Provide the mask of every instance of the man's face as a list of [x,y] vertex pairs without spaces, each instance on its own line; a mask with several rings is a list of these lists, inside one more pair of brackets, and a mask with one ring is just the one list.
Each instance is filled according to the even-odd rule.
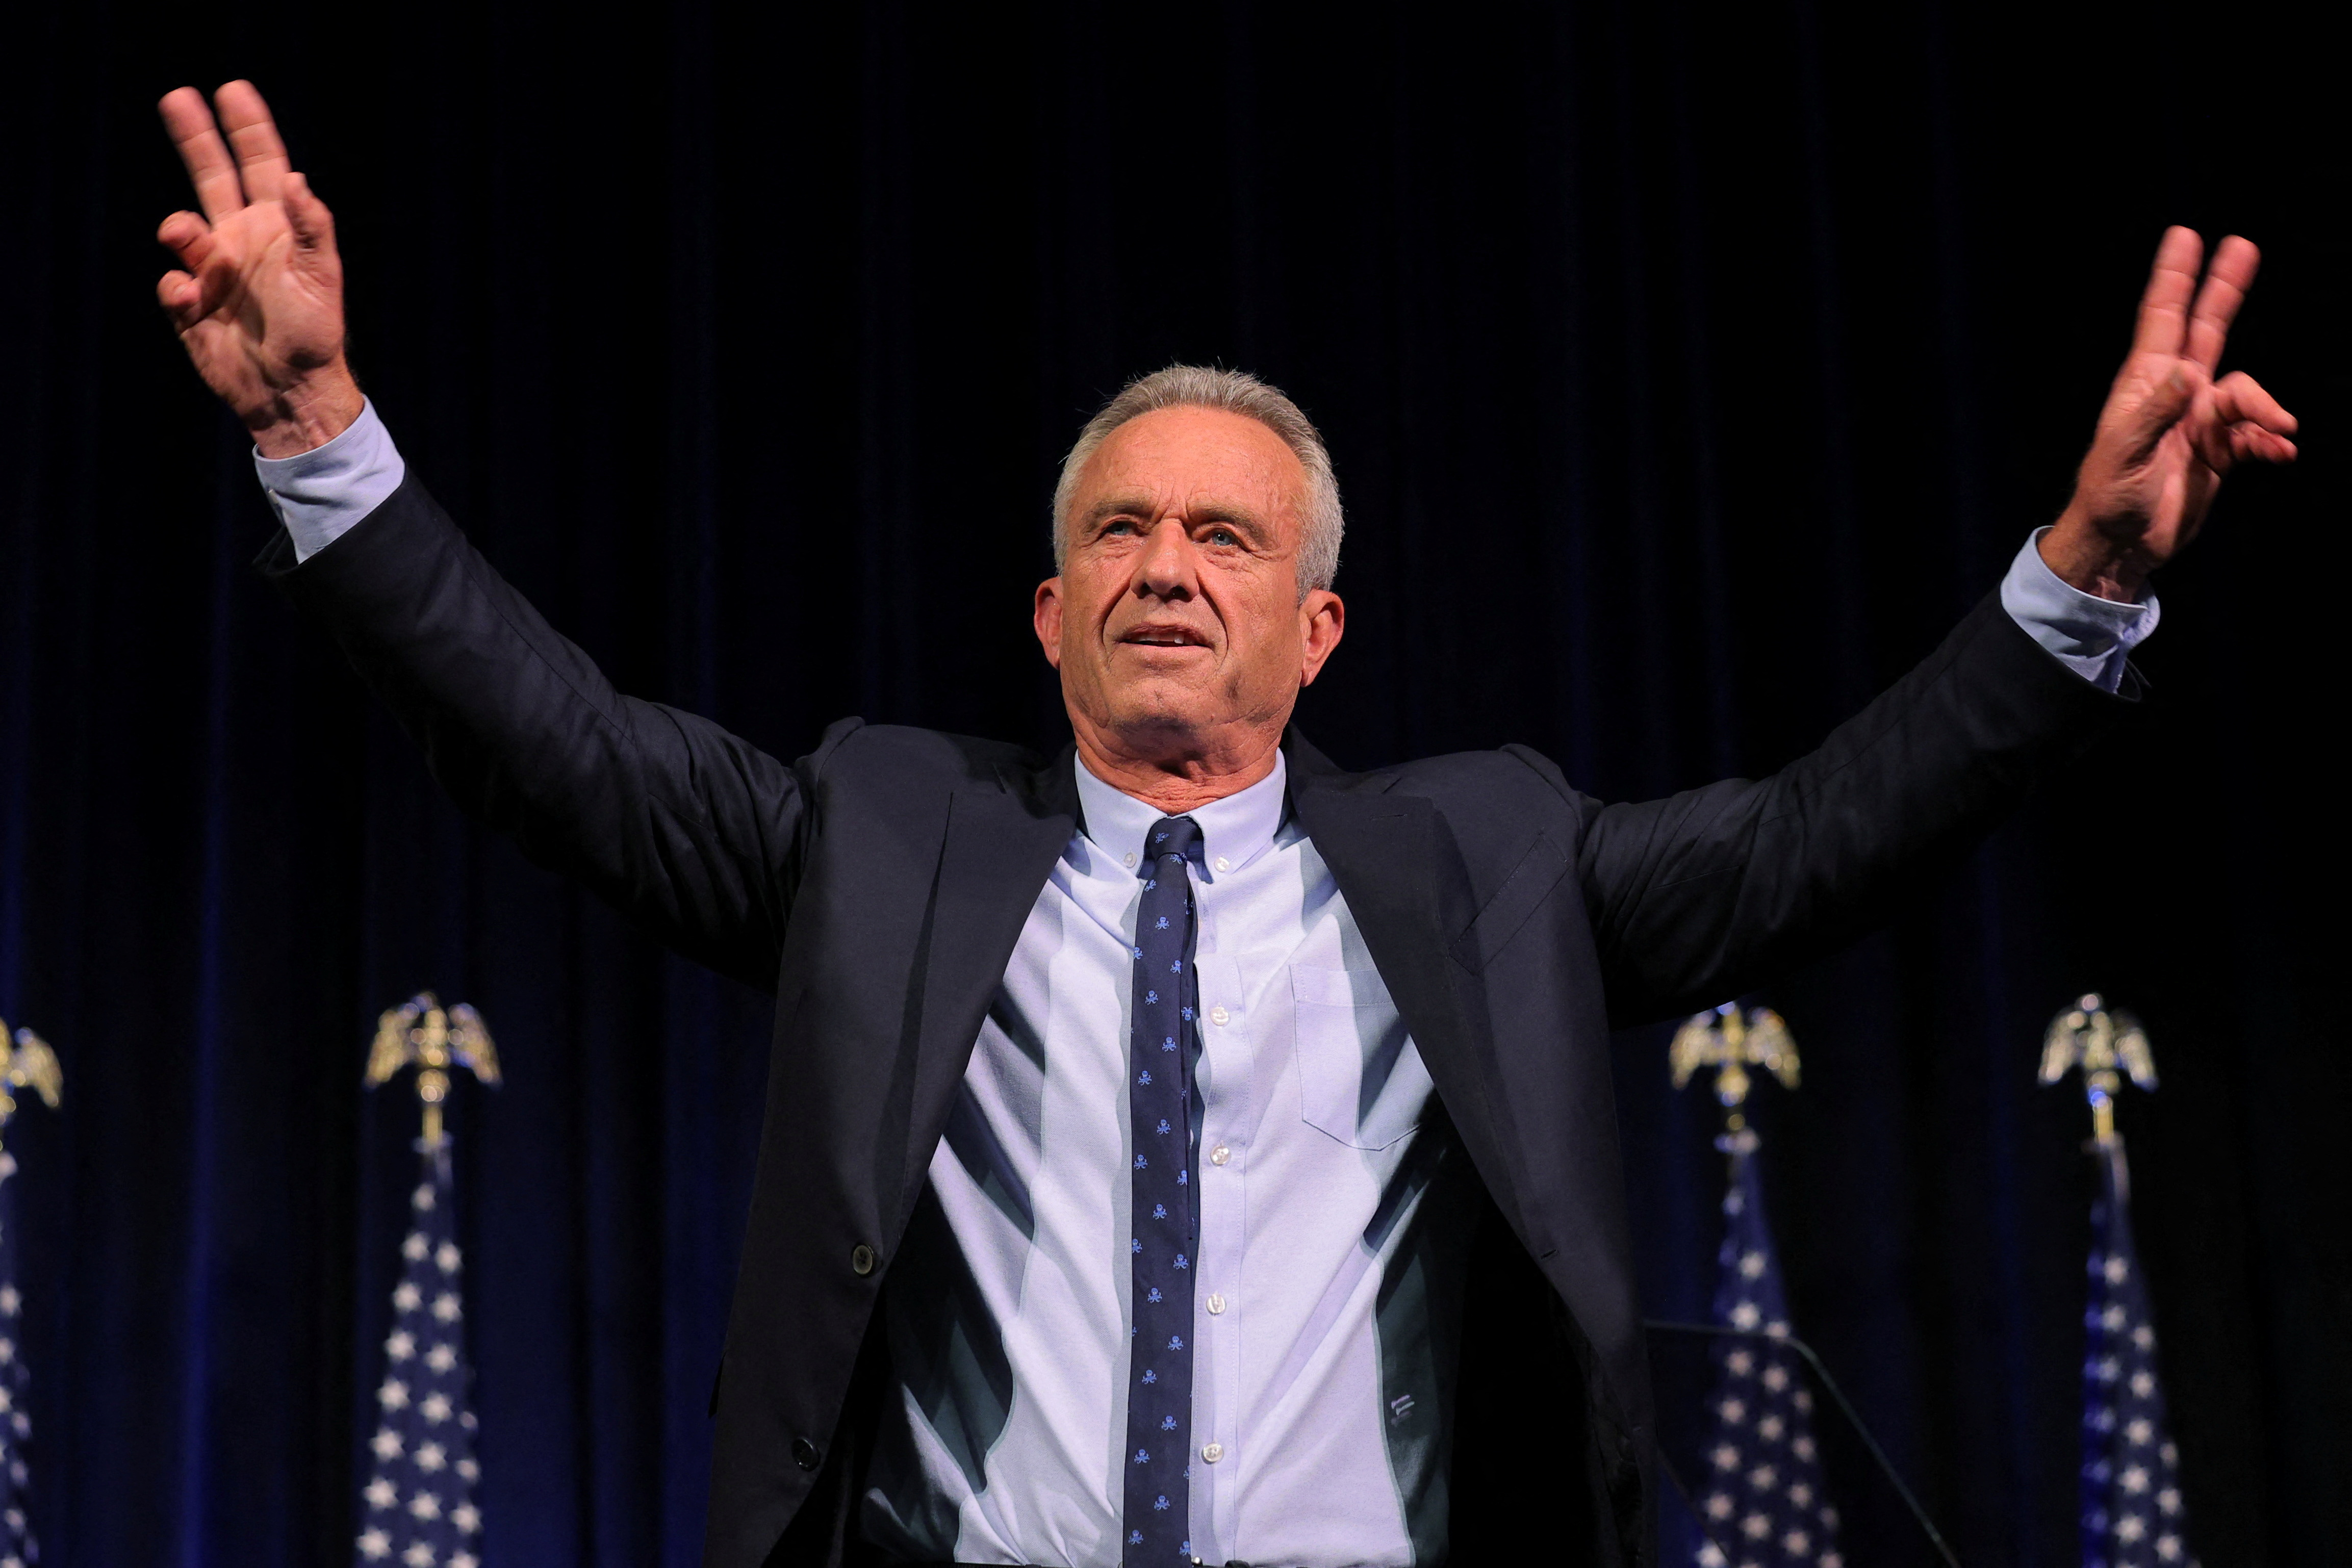
[[1063,572],[1037,589],[1034,624],[1048,660],[1058,668],[1073,724],[1099,747],[1135,760],[1171,766],[1262,748],[1281,734],[1301,686],[1311,682],[1341,636],[1343,609],[1328,590],[1299,596],[1297,569],[1307,495],[1305,467],[1281,439],[1255,420],[1220,410],[1180,407],[1147,413],[1118,428],[1090,457],[1075,487]]

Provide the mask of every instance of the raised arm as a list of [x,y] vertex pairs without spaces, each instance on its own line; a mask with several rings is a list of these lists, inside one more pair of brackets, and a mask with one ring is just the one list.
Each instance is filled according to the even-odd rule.
[[534,862],[581,881],[651,936],[688,956],[761,989],[772,988],[809,830],[807,804],[832,743],[792,768],[701,717],[618,694],[587,654],[559,634],[474,549],[412,476],[361,526],[298,567],[289,538],[278,533],[259,564],[290,599],[322,620],[364,678],[423,748],[433,775],[467,812],[511,836]]
[[[1694,1010],[1739,993],[1874,925],[1924,871],[1963,852],[2051,771],[2076,756],[2126,706],[2053,657],[1997,595],[1978,607],[1932,656],[1808,755],[1767,780],[1730,780],[1662,800],[1598,809],[1581,842],[1579,869],[1602,955],[1612,1013],[1625,1023]],[[2165,235],[2141,306],[2133,348],[2112,387],[2068,508],[2035,546],[2044,564],[2076,592],[2127,602],[2142,598],[2148,575],[2194,538],[2224,475],[2242,461],[2291,461],[2295,421],[2243,371],[2214,379],[2228,328],[2253,275],[2258,254],[2244,239],[2223,240],[2200,287],[2200,240],[2184,228]]]
[[[789,768],[702,718],[625,696],[480,557],[412,476],[330,547],[300,560],[288,535],[274,538],[260,565],[289,596],[318,615],[425,751],[435,776],[467,811],[512,835],[534,861],[582,881],[656,938],[751,985],[772,987],[806,833],[809,788],[827,752]],[[183,265],[162,278],[157,294],[201,375],[244,421],[264,457],[296,457],[349,431],[365,406],[343,358],[342,276],[330,214],[290,164],[259,93],[240,81],[219,90],[220,126],[198,92],[182,88],[161,103],[204,212],[173,214],[158,232]]]
[[1948,865],[2047,777],[2094,743],[2131,704],[2076,674],[2036,643],[1993,596],[1981,602],[1932,655],[1808,755],[1765,779],[1729,779],[1659,800],[1599,806],[1588,821],[1577,864],[1600,951],[1612,1018],[1622,1025],[1689,1013],[1746,992],[1882,922],[1900,894]]

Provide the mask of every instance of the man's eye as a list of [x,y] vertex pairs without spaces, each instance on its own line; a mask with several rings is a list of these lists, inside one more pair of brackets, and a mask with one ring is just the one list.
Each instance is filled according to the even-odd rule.
[[1237,535],[1229,528],[1220,527],[1212,529],[1208,536],[1208,541],[1213,545],[1227,546],[1238,546],[1241,542]]
[[1105,526],[1101,532],[1106,536],[1123,534],[1132,535],[1137,532],[1136,525],[1129,519],[1115,519]]

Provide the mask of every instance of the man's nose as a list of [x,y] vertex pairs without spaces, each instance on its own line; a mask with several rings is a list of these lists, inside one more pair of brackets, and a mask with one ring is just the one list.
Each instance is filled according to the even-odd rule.
[[1147,547],[1138,565],[1134,584],[1137,592],[1164,598],[1192,597],[1197,588],[1197,553],[1187,528],[1180,518],[1165,518],[1152,528],[1148,537]]

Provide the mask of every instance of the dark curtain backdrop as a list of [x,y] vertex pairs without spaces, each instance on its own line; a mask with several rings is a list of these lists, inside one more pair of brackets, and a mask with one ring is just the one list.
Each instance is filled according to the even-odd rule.
[[[1344,763],[1528,741],[1604,796],[1643,796],[1784,763],[1931,646],[2064,498],[2163,222],[2252,234],[2271,258],[2231,349],[2305,417],[2305,463],[2231,482],[2206,541],[2166,577],[2146,716],[1880,936],[1769,990],[1805,1051],[1802,1092],[1760,1091],[1765,1173],[1797,1316],[1972,1564],[2071,1563],[2087,1197],[2080,1093],[2034,1084],[2040,1028],[2074,991],[2097,986],[2148,1021],[2164,1088],[2122,1104],[2196,1544],[2206,1563],[2352,1562],[2352,1265],[2336,1145],[2348,1101],[2336,655],[2347,380],[2339,81],[2318,40],[2189,5],[1582,4],[1555,7],[652,8],[635,16],[519,3],[142,10],[89,0],[9,13],[5,242],[0,249],[0,1012],[56,1043],[68,1098],[17,1119],[37,1520],[52,1565],[310,1564],[347,1560],[414,1134],[414,1096],[359,1089],[373,1016],[424,985],[484,1010],[511,1081],[454,1103],[490,1565],[693,1563],[709,1453],[705,1410],[754,1151],[768,1004],[672,958],[457,815],[327,645],[246,570],[270,527],[242,437],[197,384],[152,305],[154,223],[187,198],[151,102],[175,83],[255,77],[341,225],[359,369],[410,461],[499,564],[632,691],[702,709],[784,756],[844,713],[1059,744],[1065,726],[1025,622],[1055,460],[1087,410],[1128,376],[1180,358],[1246,366],[1292,391],[1328,430],[1349,506],[1348,643],[1300,719]],[[1704,1315],[1719,1221],[1713,1107],[1667,1089],[1663,1028],[1622,1037],[1621,1107],[1643,1288],[1660,1315]],[[1854,1503],[1849,1562],[1914,1560],[1883,1506]]]

